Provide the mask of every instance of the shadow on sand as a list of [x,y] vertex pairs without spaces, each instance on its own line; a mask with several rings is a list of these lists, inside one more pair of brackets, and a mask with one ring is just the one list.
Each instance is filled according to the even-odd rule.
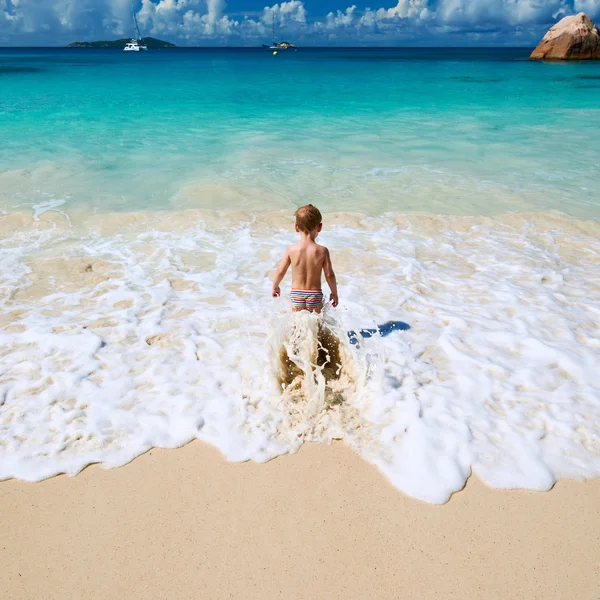
[[404,322],[398,321],[389,321],[372,329],[363,329],[358,332],[350,331],[347,334],[351,345],[359,345],[359,337],[366,338],[370,338],[378,334],[383,337],[385,337],[395,331],[405,331],[410,329],[410,325]]

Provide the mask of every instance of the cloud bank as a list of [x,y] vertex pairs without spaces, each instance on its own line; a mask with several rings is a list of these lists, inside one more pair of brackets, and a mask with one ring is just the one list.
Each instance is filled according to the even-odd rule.
[[[302,0],[288,0],[269,6],[255,6],[248,14],[228,13],[226,0],[136,0],[135,9],[143,35],[158,37],[183,45],[257,45],[270,40],[272,20],[274,16],[281,37],[306,45],[534,45],[548,27],[563,16],[583,11],[593,18],[600,18],[600,0],[398,0],[396,5],[373,8],[354,4],[331,9],[323,15],[312,16]],[[131,0],[0,0],[0,45],[58,45],[77,40],[108,39],[132,35]]]

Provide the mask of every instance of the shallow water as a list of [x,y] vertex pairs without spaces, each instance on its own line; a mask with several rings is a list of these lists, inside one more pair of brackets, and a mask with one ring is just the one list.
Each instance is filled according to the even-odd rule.
[[[455,51],[440,58],[423,50],[305,50],[276,59],[257,51],[176,51],[132,57],[113,51],[0,51],[0,119],[0,357],[0,476],[37,480],[61,472],[75,474],[89,462],[118,467],[153,446],[176,447],[198,437],[219,447],[230,460],[267,460],[304,444],[341,439],[378,467],[404,492],[430,502],[443,502],[463,486],[472,469],[491,486],[546,490],[560,477],[584,478],[600,476],[600,390],[597,382],[600,342],[600,233],[597,188],[600,158],[590,151],[600,129],[600,113],[594,95],[580,87],[600,75],[597,64],[548,65],[523,62],[524,51]],[[327,308],[322,322],[312,314],[291,315],[286,299],[270,298],[270,276],[292,234],[289,220],[294,207],[310,199],[326,213],[322,240],[331,250],[340,285],[341,307]]]
[[256,49],[154,51],[140,56],[108,50],[5,50],[0,50],[2,93],[0,104],[0,209],[11,209],[17,203],[64,201],[67,208],[82,207],[98,211],[225,207],[255,211],[285,209],[314,200],[327,211],[357,211],[375,215],[388,211],[483,215],[554,208],[579,217],[597,217],[600,158],[593,150],[600,126],[595,78],[600,76],[600,64],[590,63],[562,65],[527,62],[528,50],[376,49],[304,49],[276,57]]

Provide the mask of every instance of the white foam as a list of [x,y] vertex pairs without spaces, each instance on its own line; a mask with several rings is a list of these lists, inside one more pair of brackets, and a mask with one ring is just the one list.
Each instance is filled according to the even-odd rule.
[[[40,216],[49,211],[54,211],[57,207],[65,205],[67,200],[60,198],[49,198],[48,200],[35,204],[32,207],[34,212],[33,215],[34,220],[39,220]],[[63,215],[62,211],[57,211],[62,213]]]
[[[382,470],[398,488],[415,497],[439,504],[463,486],[472,469],[492,487],[546,490],[560,477],[584,478],[600,476],[600,385],[598,381],[600,338],[600,227],[553,215],[511,216],[502,220],[389,216],[379,219],[332,217],[321,238],[331,249],[341,288],[341,306],[324,317],[339,342],[341,371],[334,377],[316,364],[318,322],[313,315],[290,315],[285,299],[271,300],[268,276],[293,234],[280,227],[278,218],[192,212],[94,217],[75,227],[39,211],[37,222],[12,215],[0,216],[0,260],[0,477],[38,480],[62,472],[74,474],[93,461],[114,468],[152,447],[178,447],[197,437],[217,446],[231,460],[266,460],[298,449],[304,441],[325,442],[340,438]],[[350,342],[346,333],[392,320],[408,322],[412,329]],[[296,379],[282,383],[281,347],[290,355]]]

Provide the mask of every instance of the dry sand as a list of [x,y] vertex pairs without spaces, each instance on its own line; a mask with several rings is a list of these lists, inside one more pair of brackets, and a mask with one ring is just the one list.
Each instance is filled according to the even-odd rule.
[[73,479],[63,476],[35,484],[12,481],[0,483],[0,599],[93,599],[317,599],[532,599],[596,600],[600,597],[600,480],[584,483],[564,481],[547,493],[498,491],[487,488],[474,479],[445,506],[431,506],[406,497],[390,486],[378,471],[343,446],[306,445],[297,455],[281,457],[267,464],[228,464],[217,451],[198,442],[176,451],[154,450],[127,466],[108,472],[94,465]]

